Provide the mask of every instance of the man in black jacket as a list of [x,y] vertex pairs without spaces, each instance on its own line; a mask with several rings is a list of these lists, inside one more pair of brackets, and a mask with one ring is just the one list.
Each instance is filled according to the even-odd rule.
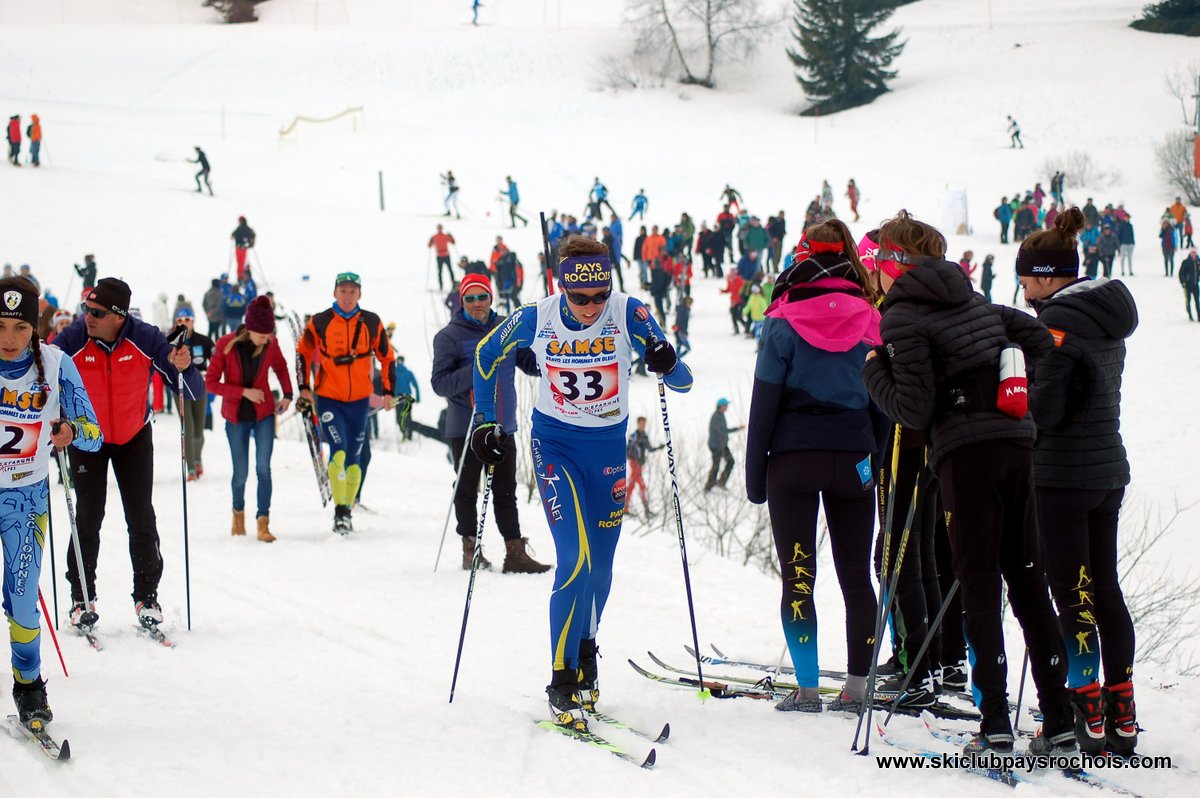
[[197,186],[196,190],[197,194],[202,192],[201,183],[202,178],[207,189],[211,197],[213,194],[209,177],[211,170],[207,157],[203,150],[198,146],[194,147],[197,157],[193,160],[188,159],[188,162],[198,164],[200,168],[195,177],[195,181]]
[[255,231],[248,224],[245,216],[238,216],[238,225],[231,234],[234,243],[237,267],[237,281],[242,282],[245,274],[248,249],[254,247],[256,239]]
[[777,216],[769,217],[767,228],[769,239],[769,270],[778,273],[782,256],[782,249],[787,230],[784,210],[780,210]]
[[[476,347],[486,335],[506,320],[492,309],[494,296],[490,280],[485,275],[469,274],[462,280],[459,290],[463,306],[435,336],[431,382],[434,392],[448,401],[445,433],[449,440],[455,464],[460,467],[454,498],[457,530],[462,539],[464,570],[471,570],[477,534],[477,494],[483,465],[466,444],[472,413],[472,382]],[[503,573],[542,573],[551,569],[550,565],[536,562],[527,554],[528,539],[521,536],[516,503],[516,463],[517,400],[511,377],[501,380],[501,395],[497,408],[508,456],[494,468],[492,488],[494,498],[495,522],[505,542],[506,550]],[[515,360],[524,372],[534,375],[538,373],[534,356],[528,349],[520,349]],[[501,371],[515,367],[513,359],[506,359],[500,366]],[[491,568],[490,562],[483,558],[482,567]]]
[[[1200,260],[1197,255],[1197,250],[1193,248],[1189,252],[1188,257],[1182,262],[1178,271],[1178,277],[1185,294],[1185,306],[1190,320],[1200,321]],[[1192,306],[1196,306],[1196,314],[1193,319]]]
[[1033,318],[1015,309],[988,304],[974,290],[960,267],[945,260],[946,241],[939,232],[903,213],[880,228],[877,257],[883,291],[881,335],[884,346],[869,353],[863,376],[872,398],[891,419],[907,428],[928,430],[931,466],[937,474],[947,517],[955,574],[962,587],[965,631],[974,655],[973,686],[980,694],[981,727],[967,750],[1011,753],[1014,741],[1007,703],[1007,666],[1001,619],[1001,578],[1008,584],[1010,605],[1024,632],[1044,720],[1044,742],[1056,753],[1074,742],[1074,719],[1066,686],[1065,652],[1040,566],[1032,477],[1035,428],[1027,413],[1008,415],[999,408],[1001,353],[1012,342],[1034,361],[1053,349],[1052,335]]

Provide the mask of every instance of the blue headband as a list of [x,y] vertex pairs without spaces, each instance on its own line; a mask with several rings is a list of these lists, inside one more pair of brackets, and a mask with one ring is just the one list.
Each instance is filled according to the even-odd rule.
[[611,269],[610,260],[607,255],[588,255],[586,256],[565,258],[559,262],[558,268],[559,280],[566,289],[608,287],[611,283]]

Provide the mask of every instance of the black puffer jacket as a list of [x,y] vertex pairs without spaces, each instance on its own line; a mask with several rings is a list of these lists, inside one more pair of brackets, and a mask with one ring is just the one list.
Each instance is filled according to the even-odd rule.
[[1030,382],[1030,407],[1038,429],[1035,457],[1035,484],[1041,487],[1106,490],[1122,487],[1130,483],[1130,469],[1119,428],[1121,382],[1126,350],[1125,340],[1138,326],[1138,314],[1133,297],[1123,282],[1100,279],[1074,282],[1039,305],[1039,320],[1049,328],[1057,346],[1038,365],[1036,379]]
[[998,371],[1000,350],[1009,342],[1017,344],[1025,351],[1028,372],[1032,373],[1034,361],[1053,349],[1053,338],[1036,319],[1012,308],[989,304],[975,291],[959,265],[943,261],[915,267],[894,284],[881,306],[883,349],[864,366],[864,378],[871,397],[891,419],[907,428],[928,430],[933,465],[954,448],[982,441],[1004,439],[1033,443],[1036,433],[1031,418],[1015,419],[994,409],[994,388],[991,406],[968,411],[949,411],[944,408],[949,385],[975,373],[994,380]]

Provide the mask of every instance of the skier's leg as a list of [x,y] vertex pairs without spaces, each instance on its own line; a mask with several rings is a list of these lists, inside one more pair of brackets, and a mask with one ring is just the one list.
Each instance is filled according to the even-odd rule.
[[1119,488],[1107,492],[1103,499],[1089,515],[1090,544],[1095,592],[1094,596],[1097,626],[1099,631],[1105,685],[1112,685],[1131,680],[1135,648],[1135,629],[1118,580],[1118,552],[1117,541],[1119,509],[1125,489]]
[[[72,481],[78,500],[76,506],[76,523],[86,581],[87,594],[94,602],[96,598],[95,585],[96,567],[100,545],[100,529],[105,515],[108,478],[108,466],[114,446],[110,444],[103,444],[99,452],[87,452],[74,448],[69,449]],[[83,584],[77,569],[77,558],[74,548],[75,544],[73,539],[68,546],[66,575],[71,588],[71,597],[74,602],[82,602],[84,598]]]
[[129,548],[133,571],[133,597],[134,602],[155,600],[163,569],[163,562],[160,552],[160,542],[152,500],[153,492],[153,442],[151,425],[147,424],[129,441],[115,448],[112,458],[114,474],[122,500],[129,536]]
[[815,690],[819,685],[819,666],[817,640],[817,616],[814,594],[818,563],[816,548],[816,525],[821,483],[817,476],[823,469],[813,468],[813,453],[802,451],[782,452],[769,459],[767,475],[767,501],[774,541],[781,571],[782,583],[780,614],[784,634],[795,671],[797,684],[803,689]]
[[254,424],[253,431],[255,450],[257,501],[256,517],[269,517],[273,488],[271,469],[271,461],[275,436],[275,416],[267,416]]
[[591,556],[591,569],[588,577],[586,607],[590,606],[590,619],[583,631],[582,638],[595,638],[611,588],[614,557],[620,535],[627,488],[625,476],[620,466],[624,464],[623,430],[617,435],[609,435],[602,439],[589,442],[588,459],[593,465],[585,471],[581,465],[574,465],[584,474],[583,479],[588,511],[585,517]]
[[867,453],[836,452],[829,457],[833,477],[829,489],[822,492],[822,501],[827,522],[834,564],[846,608],[845,626],[848,657],[847,670],[850,675],[867,677],[871,659],[875,620],[878,610],[870,573],[871,549],[874,528],[875,494],[862,483],[856,464],[869,457]]
[[1088,539],[1089,506],[1094,504],[1096,491],[1089,491],[1037,488],[1038,527],[1053,537],[1053,545],[1043,545],[1044,568],[1058,611],[1058,626],[1066,649],[1068,668],[1068,687],[1078,688],[1099,680],[1100,650],[1094,615],[1094,573],[1091,566]]
[[248,478],[249,446],[252,424],[248,422],[233,423],[226,420],[225,429],[230,449],[232,464],[231,491],[232,497],[232,509],[236,511],[244,511],[245,505],[244,497],[245,493],[245,486]]
[[31,486],[11,488],[4,490],[4,506],[0,513],[0,538],[4,555],[3,586],[3,610],[9,621],[12,670],[17,683],[28,684],[40,678],[40,632],[41,620],[38,608],[38,587],[43,555],[43,542],[46,536],[49,489],[47,480]]

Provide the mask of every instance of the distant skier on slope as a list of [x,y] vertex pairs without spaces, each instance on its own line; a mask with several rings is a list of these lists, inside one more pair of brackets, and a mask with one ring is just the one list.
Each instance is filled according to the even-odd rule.
[[1009,124],[1007,130],[1010,135],[1010,148],[1014,148],[1019,145],[1022,150],[1024,147],[1020,133],[1020,127],[1016,120],[1011,116],[1007,116]]
[[722,200],[726,205],[737,209],[737,212],[740,213],[744,203],[743,199],[739,192],[727,183],[721,193]]
[[231,234],[235,247],[237,271],[237,281],[241,282],[245,277],[247,254],[249,249],[254,247],[256,242],[256,233],[248,224],[245,216],[238,216],[238,225]]
[[440,176],[443,183],[446,186],[447,192],[444,202],[445,211],[444,216],[450,217],[452,207],[456,218],[461,219],[461,215],[459,209],[457,196],[459,189],[457,181],[452,172],[449,169],[446,173]]
[[211,197],[213,193],[209,177],[211,170],[206,154],[199,146],[195,146],[196,159],[190,159],[186,162],[198,164],[200,168],[195,176],[196,188],[196,193],[202,193],[201,180],[202,178]]
[[39,594],[38,585],[42,561],[43,533],[47,527],[49,496],[48,478],[52,446],[59,451],[72,444],[80,451],[96,452],[103,443],[96,414],[73,361],[57,348],[41,346],[37,335],[38,295],[28,282],[18,277],[0,280],[0,376],[0,385],[20,401],[0,405],[0,421],[18,436],[5,447],[16,453],[5,456],[6,468],[0,480],[0,539],[4,554],[3,603],[10,627],[12,671],[14,678],[13,696],[20,724],[50,723],[54,718],[46,698],[46,684],[41,675]]
[[[599,699],[596,634],[611,587],[613,561],[626,498],[625,451],[630,363],[635,352],[642,355],[647,366],[660,375],[674,392],[690,391],[693,377],[639,299],[612,291],[610,262],[605,245],[574,235],[561,245],[558,268],[561,296],[549,297],[518,309],[508,321],[485,337],[477,349],[474,377],[475,416],[470,448],[482,463],[497,467],[513,454],[506,448],[507,435],[498,424],[496,390],[508,388],[511,370],[500,386],[500,366],[516,348],[531,347],[542,373],[533,414],[532,460],[543,505],[556,546],[557,566],[550,602],[552,677],[546,690],[554,723],[576,730],[587,729],[585,711]],[[552,339],[538,335],[546,327],[555,330]]]
[[632,221],[635,216],[643,220],[646,211],[648,207],[648,199],[646,196],[644,188],[640,188],[637,194],[632,201],[632,211],[628,220]]
[[520,197],[518,187],[515,181],[510,176],[506,176],[506,187],[500,191],[500,196],[508,200],[510,221],[511,227],[515,229],[516,225],[516,220],[520,219],[524,226],[528,226],[528,220],[523,216],[518,213],[518,206],[520,201]]

